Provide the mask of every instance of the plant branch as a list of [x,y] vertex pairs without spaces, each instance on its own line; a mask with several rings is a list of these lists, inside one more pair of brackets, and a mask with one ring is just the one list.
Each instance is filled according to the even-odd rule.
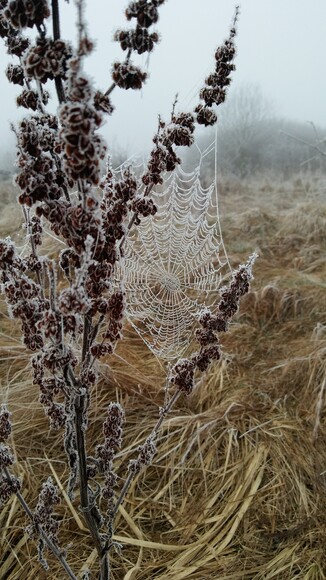
[[[303,139],[291,134],[284,131],[281,131],[281,135],[282,134],[296,141],[304,144],[308,146],[316,151],[321,155],[326,157],[326,151],[322,150],[319,146],[318,144],[309,143],[309,142]],[[321,144],[322,143],[326,140],[321,140]]]
[[[32,511],[29,507],[24,498],[19,491],[16,491],[15,494],[17,498],[25,512],[32,521],[40,535],[48,547],[59,561],[69,577],[73,580],[77,580],[77,578],[72,571],[70,567],[66,561],[63,555],[58,548],[47,535],[46,533],[39,524],[35,523]],[[11,476],[6,466],[3,470],[8,481],[10,482],[12,481]]]
[[[157,434],[166,416],[169,412],[179,397],[180,395],[180,391],[176,391],[172,397],[160,411],[160,416],[151,433],[151,437],[156,437]],[[129,472],[127,479],[126,479],[122,489],[115,505],[112,514],[112,524],[114,520],[118,511],[119,507],[123,501],[125,496],[126,495],[133,480],[136,474],[133,472]]]
[[[60,20],[58,0],[52,0],[51,5],[52,3],[52,15],[53,35],[53,39],[56,40],[60,39]],[[54,81],[59,103],[60,104],[64,103],[66,100],[61,76],[55,76]]]
[[95,547],[99,556],[103,570],[101,573],[101,580],[107,580],[108,576],[108,564],[105,566],[102,561],[106,560],[104,550],[98,529],[98,525],[92,512],[92,507],[90,503],[87,473],[87,460],[83,422],[83,418],[86,401],[86,395],[77,395],[75,402],[75,422],[76,440],[78,455],[79,478],[81,507],[85,517],[86,522],[94,542]]
[[56,40],[60,38],[60,22],[59,9],[58,0],[52,0],[52,12],[53,32],[53,39]]
[[[32,254],[35,259],[35,260],[39,260],[37,255],[35,242],[31,231],[29,216],[25,206],[22,206],[25,221],[27,230],[29,235],[29,241],[31,246]],[[42,295],[43,298],[44,296],[44,289],[42,283],[40,272],[37,268],[36,271],[36,276]]]
[[[135,212],[130,219],[130,220],[127,226],[127,231],[126,231],[121,239],[119,246],[119,247],[121,251],[123,247],[126,240],[127,234],[130,230],[133,225],[134,225],[137,215]],[[150,194],[153,187],[153,184],[151,184],[146,187],[144,194],[143,195],[144,198]]]

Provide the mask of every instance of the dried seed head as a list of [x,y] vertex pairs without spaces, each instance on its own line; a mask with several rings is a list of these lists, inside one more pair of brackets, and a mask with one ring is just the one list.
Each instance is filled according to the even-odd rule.
[[138,25],[135,30],[118,30],[115,34],[114,39],[120,43],[122,50],[133,50],[139,54],[142,54],[146,52],[150,52],[154,49],[154,45],[158,42],[159,38],[158,34],[156,33],[149,34],[147,29]]
[[57,142],[58,149],[63,151],[63,158],[65,170],[68,176],[73,180],[84,179],[96,186],[99,182],[100,174],[100,162],[104,159],[106,152],[106,146],[101,137],[95,134],[96,129],[101,125],[102,119],[102,114],[89,103],[84,101],[84,99],[89,100],[92,94],[91,88],[86,78],[80,77],[74,80],[69,92],[73,102],[65,103],[60,109],[60,119],[62,127]]
[[147,28],[158,21],[159,16],[158,12],[157,7],[165,2],[165,0],[154,0],[150,1],[146,0],[139,0],[134,2],[130,2],[126,10],[126,18],[130,20],[135,17],[139,26]]
[[192,392],[194,385],[194,374],[196,366],[192,360],[184,359],[179,359],[178,361],[171,370],[170,383],[175,385],[179,391],[181,391],[188,395]]
[[118,478],[117,476],[114,472],[110,471],[106,473],[103,487],[102,488],[102,497],[109,502],[113,501],[114,495],[114,488],[116,487]]
[[150,435],[146,440],[144,444],[138,447],[138,456],[136,460],[131,460],[128,465],[128,471],[132,473],[132,474],[136,474],[140,472],[143,468],[151,464],[157,449],[154,436]]
[[14,458],[8,446],[4,445],[5,444],[0,443],[0,473],[4,467],[8,467],[14,463]]
[[216,50],[215,57],[216,64],[214,73],[210,74],[206,80],[205,85],[200,92],[200,99],[204,101],[204,105],[200,104],[194,109],[197,114],[197,122],[206,126],[211,126],[216,122],[217,118],[216,114],[210,109],[214,103],[217,106],[224,102],[226,97],[226,90],[230,83],[230,73],[236,69],[233,63],[235,52],[234,38],[236,34],[236,30],[235,26],[238,18],[239,10],[237,6],[233,23],[227,40]]
[[18,84],[22,86],[24,85],[24,68],[19,65],[15,65],[9,64],[6,70],[6,75],[8,79],[8,80],[14,84]]
[[106,113],[110,115],[113,112],[114,108],[111,102],[109,97],[100,91],[97,91],[94,96],[94,106],[96,110]]
[[35,111],[42,108],[42,104],[45,105],[48,103],[49,98],[49,94],[47,91],[43,91],[42,96],[42,101],[39,96],[39,95],[36,91],[32,90],[25,90],[16,98],[17,105]]
[[21,29],[27,27],[32,28],[34,25],[40,27],[43,23],[44,20],[50,16],[50,11],[47,0],[14,0],[9,2],[8,6],[4,9],[4,14],[9,23],[16,29]]
[[38,39],[37,44],[31,47],[24,56],[23,63],[27,77],[34,78],[44,84],[48,79],[53,79],[58,76],[65,77],[67,71],[68,61],[72,55],[72,50],[71,46],[60,39],[56,40],[42,37]]
[[11,475],[9,480],[5,477],[0,477],[0,506],[5,505],[8,501],[13,493],[18,492],[21,488],[21,483],[19,479],[12,475]]
[[122,441],[122,431],[125,418],[124,411],[119,403],[110,403],[107,412],[107,416],[103,424],[104,444],[98,445],[96,448],[96,455],[100,472],[110,472],[112,461],[117,450],[120,449]]
[[201,349],[200,353],[194,356],[193,360],[196,365],[197,369],[203,372],[207,370],[212,361],[218,361],[221,357],[221,352],[219,344],[212,344],[209,346],[205,347]]
[[12,35],[8,38],[6,43],[7,45],[7,50],[9,54],[14,55],[20,57],[22,57],[30,45],[30,43],[29,39],[25,38],[19,34],[15,34],[17,35]]
[[49,477],[46,482],[42,484],[42,487],[39,495],[38,500],[33,516],[33,523],[27,526],[26,530],[30,537],[34,538],[38,536],[37,526],[41,525],[44,531],[53,542],[57,544],[57,534],[59,527],[59,521],[53,517],[53,512],[54,506],[60,502],[57,487],[54,485],[51,477]]
[[141,69],[129,63],[128,64],[116,62],[113,66],[113,70],[112,77],[114,81],[119,87],[127,90],[129,89],[133,89],[140,90],[147,77],[147,74],[141,71]]
[[7,440],[11,433],[12,428],[10,419],[11,415],[11,413],[10,413],[5,405],[1,405],[0,410],[0,440],[3,441]]

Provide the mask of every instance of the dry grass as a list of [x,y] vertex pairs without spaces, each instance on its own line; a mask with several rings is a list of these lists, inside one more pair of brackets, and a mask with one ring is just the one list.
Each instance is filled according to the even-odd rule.
[[[115,539],[123,544],[122,554],[113,554],[113,579],[238,580],[320,580],[326,578],[326,437],[325,418],[326,374],[326,298],[325,235],[326,205],[312,184],[277,184],[266,179],[266,183],[226,184],[221,193],[222,224],[227,248],[235,266],[256,249],[259,254],[252,292],[243,300],[241,313],[224,341],[225,360],[212,370],[189,399],[180,401],[163,426],[157,460],[134,484],[118,516]],[[23,479],[24,494],[32,505],[35,501],[41,483],[51,472],[65,496],[67,469],[59,435],[48,432],[47,422],[38,403],[38,394],[30,382],[27,356],[17,337],[18,331],[3,313],[0,319],[1,341],[1,397],[9,403],[15,423],[13,444],[18,458],[17,470]],[[164,369],[129,329],[116,357],[103,366],[101,383],[94,392],[90,439],[99,443],[103,415],[108,402],[118,399],[127,409],[127,424],[118,472],[123,479],[126,463],[156,420],[163,395]],[[35,545],[24,535],[25,516],[14,498],[0,514],[1,543],[0,579],[63,579],[63,574],[50,554],[51,574],[45,574],[37,562]],[[66,520],[61,531],[62,546],[69,544],[67,559],[78,575],[87,565],[96,573],[96,558],[75,499],[73,503],[63,501],[57,513]]]

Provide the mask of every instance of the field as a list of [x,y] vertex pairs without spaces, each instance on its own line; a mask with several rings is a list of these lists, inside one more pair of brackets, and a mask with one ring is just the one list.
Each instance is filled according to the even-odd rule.
[[[189,399],[181,399],[163,426],[155,463],[137,479],[119,512],[115,539],[123,545],[121,553],[113,553],[113,580],[182,580],[290,580],[294,579],[321,580],[326,578],[326,437],[325,414],[326,378],[326,200],[325,182],[301,173],[285,182],[271,174],[241,181],[222,178],[220,186],[220,205],[222,232],[232,266],[243,263],[254,250],[258,253],[251,292],[243,299],[240,312],[227,335],[223,336],[224,360],[210,371]],[[2,301],[0,324],[1,335],[0,400],[6,400],[13,414],[14,428],[12,444],[17,456],[16,470],[23,480],[23,494],[31,505],[35,504],[40,484],[51,473],[62,493],[63,500],[56,513],[65,520],[60,533],[62,546],[67,547],[67,559],[80,579],[87,566],[95,573],[96,553],[91,551],[89,537],[78,509],[78,497],[72,504],[65,495],[67,472],[65,457],[59,435],[51,432],[38,400],[38,394],[30,379],[28,357],[19,339],[19,330],[8,317]],[[165,369],[131,329],[127,329],[116,355],[102,366],[102,381],[95,390],[89,431],[91,440],[97,442],[101,437],[101,426],[107,403],[118,399],[126,409],[127,421],[118,474],[124,476],[124,464],[155,423],[162,403]],[[0,578],[13,580],[58,579],[64,575],[50,554],[51,573],[45,574],[37,560],[36,546],[23,531],[27,521],[14,497],[0,514]],[[2,184],[0,235],[14,234],[22,241],[20,210],[10,203],[16,197],[11,185]]]

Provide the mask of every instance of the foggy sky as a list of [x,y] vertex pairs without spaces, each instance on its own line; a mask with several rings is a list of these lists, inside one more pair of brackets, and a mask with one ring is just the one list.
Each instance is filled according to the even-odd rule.
[[[160,19],[155,28],[162,38],[150,56],[135,56],[133,62],[143,67],[149,74],[149,78],[141,91],[126,91],[116,88],[112,94],[112,101],[116,109],[101,131],[110,144],[130,154],[150,147],[152,137],[156,131],[158,114],[168,120],[175,94],[179,94],[178,110],[191,110],[196,105],[198,92],[206,76],[214,67],[214,50],[227,36],[234,12],[234,3],[230,0],[167,0],[166,4],[160,7]],[[232,91],[245,82],[259,85],[263,94],[274,103],[274,111],[277,115],[298,121],[311,121],[321,126],[326,127],[326,76],[324,68],[324,61],[326,50],[326,0],[242,0],[238,25],[236,67],[233,77]],[[106,90],[111,83],[110,74],[113,62],[124,57],[119,45],[111,40],[116,28],[132,26],[124,20],[124,9],[129,2],[122,0],[88,0],[87,15],[89,36],[96,41],[96,51],[85,61],[85,68],[92,77],[97,88]],[[0,126],[2,137],[0,146],[1,154],[13,138],[8,137],[10,121],[14,121],[26,114],[26,110],[18,110],[15,104],[15,97],[20,91],[20,87],[10,85],[4,75],[1,82]],[[62,38],[76,40],[75,23],[76,18],[73,0],[68,3],[61,1]],[[1,69],[4,70],[9,62],[17,63],[17,58],[7,55],[1,41],[0,54]],[[54,88],[48,83],[50,91],[56,105]]]

